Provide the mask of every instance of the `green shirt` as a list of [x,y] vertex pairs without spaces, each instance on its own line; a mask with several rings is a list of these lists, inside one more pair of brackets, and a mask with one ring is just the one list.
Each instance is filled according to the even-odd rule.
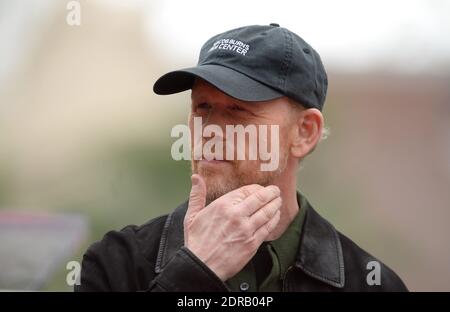
[[306,202],[301,194],[297,192],[297,198],[300,209],[299,211],[286,230],[278,239],[270,242],[266,242],[261,245],[255,255],[239,273],[226,281],[227,286],[233,291],[249,291],[253,292],[260,291],[282,291],[285,274],[289,267],[294,264],[297,257],[303,223],[307,208]]

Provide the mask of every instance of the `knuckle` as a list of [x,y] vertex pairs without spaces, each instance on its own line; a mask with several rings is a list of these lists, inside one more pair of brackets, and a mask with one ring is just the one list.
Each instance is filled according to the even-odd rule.
[[254,194],[256,195],[254,195],[257,200],[262,203],[266,202],[266,194],[264,192],[260,191],[259,191]]
[[268,209],[264,209],[262,215],[262,219],[261,221],[265,224],[266,224],[271,220],[273,216]]
[[241,188],[242,193],[247,197],[256,192],[264,188],[264,187],[260,186],[262,185],[256,184],[252,184],[250,185],[246,185]]
[[256,191],[261,189],[265,189],[264,188],[262,185],[258,184],[252,184],[248,185],[248,186],[251,191]]
[[232,215],[229,220],[231,226],[235,228],[239,228],[242,227],[242,219],[235,215]]
[[247,197],[251,194],[250,187],[251,186],[244,186],[241,190],[244,196]]
[[242,233],[247,237],[251,237],[253,233],[252,232],[252,227],[250,223],[248,222],[241,222],[240,227]]
[[280,210],[282,203],[282,202],[281,198],[277,198],[274,200],[269,204],[268,203],[267,213],[270,218],[274,217],[275,214]]
[[271,206],[270,205],[268,206],[263,208],[263,214],[265,218],[266,222],[270,220],[273,216],[272,210],[273,210]]

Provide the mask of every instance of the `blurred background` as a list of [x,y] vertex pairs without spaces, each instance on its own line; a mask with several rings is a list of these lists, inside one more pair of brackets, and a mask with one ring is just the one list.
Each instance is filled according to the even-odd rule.
[[298,175],[299,187],[316,209],[345,234],[396,271],[412,291],[450,291],[450,62],[450,2],[444,0],[388,1],[252,1],[98,0],[80,1],[80,25],[70,26],[66,20],[74,1],[54,0],[0,0],[0,289],[72,291],[66,280],[68,260],[80,261],[86,248],[110,230],[117,230],[129,224],[141,224],[154,217],[169,212],[186,199],[190,186],[188,161],[172,161],[170,129],[175,125],[186,123],[190,100],[189,92],[164,97],[153,94],[152,85],[161,74],[171,70],[195,65],[201,45],[212,35],[243,25],[277,23],[297,33],[319,51],[329,74],[329,90],[324,112],[331,134],[306,161]]

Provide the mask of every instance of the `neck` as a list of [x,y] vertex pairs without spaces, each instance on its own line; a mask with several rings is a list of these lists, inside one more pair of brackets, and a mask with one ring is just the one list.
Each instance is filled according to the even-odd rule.
[[288,165],[286,169],[280,176],[276,178],[273,184],[277,185],[281,191],[282,203],[280,220],[278,224],[265,241],[270,241],[278,239],[285,231],[296,216],[301,208],[298,203],[297,198],[297,194],[296,171],[297,173],[296,163],[292,163],[292,167]]

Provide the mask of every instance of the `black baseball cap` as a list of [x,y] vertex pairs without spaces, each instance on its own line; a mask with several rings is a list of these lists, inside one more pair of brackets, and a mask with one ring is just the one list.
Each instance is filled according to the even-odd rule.
[[326,96],[328,82],[327,75],[319,55],[310,45],[297,35],[285,28],[273,23],[267,26],[253,25],[230,30],[210,38],[201,49],[197,66],[170,72],[162,76],[155,82],[153,89],[156,94],[164,95],[178,93],[192,88],[196,77],[202,78],[230,96],[245,101],[264,101],[286,96],[300,103],[308,108],[315,108],[322,110]]

